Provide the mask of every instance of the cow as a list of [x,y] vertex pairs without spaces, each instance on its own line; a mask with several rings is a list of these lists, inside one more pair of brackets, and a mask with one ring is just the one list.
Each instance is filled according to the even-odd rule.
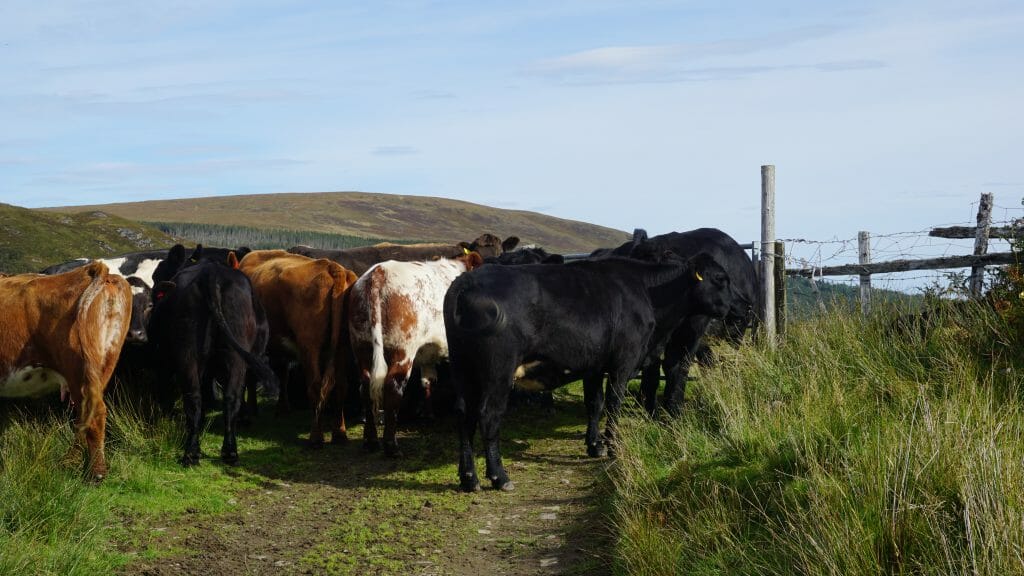
[[81,462],[83,445],[87,447],[89,473],[95,480],[103,480],[108,470],[104,452],[106,409],[103,394],[115,367],[128,330],[131,312],[131,288],[123,277],[111,273],[103,262],[93,262],[61,274],[51,275],[21,274],[0,279],[0,310],[3,316],[3,328],[0,332],[0,397],[30,396],[60,389],[62,399],[69,397],[72,406],[76,407],[75,438],[66,458],[71,462]]
[[288,249],[288,252],[299,254],[314,258],[326,258],[334,261],[361,276],[373,265],[387,260],[402,261],[425,261],[443,258],[455,258],[467,252],[477,252],[481,257],[498,256],[504,252],[514,249],[519,242],[519,238],[514,236],[507,238],[503,241],[495,235],[485,233],[471,243],[463,242],[452,244],[434,243],[405,245],[389,243],[381,243],[376,245],[336,250],[312,248],[308,246],[296,246]]
[[[337,388],[337,398],[343,399],[347,389],[346,363],[350,357],[344,315],[345,297],[349,287],[356,283],[356,275],[335,262],[325,259],[314,259],[280,250],[259,250],[248,253],[241,261],[239,268],[249,279],[267,314],[271,334],[270,351],[272,359],[284,361],[276,371],[281,377],[280,405],[287,402],[288,374],[288,359],[296,356],[302,366],[306,382],[306,392],[314,409],[313,421],[309,441],[311,446],[318,447],[325,441],[320,422],[325,403],[331,393]],[[332,431],[332,443],[338,444],[347,441],[344,414],[340,409]]]
[[153,285],[162,281],[170,280],[177,272],[186,267],[205,261],[217,262],[223,264],[227,263],[230,254],[234,254],[235,259],[240,259],[250,252],[249,247],[240,247],[236,249],[205,247],[201,244],[197,245],[190,255],[186,256],[187,250],[183,245],[177,244],[168,250],[167,256],[158,264],[152,274]]
[[482,258],[477,252],[468,252],[460,257],[426,262],[405,262],[387,261],[373,266],[356,281],[349,296],[349,326],[351,343],[360,380],[365,409],[364,447],[372,452],[379,448],[376,429],[376,409],[384,408],[384,449],[387,456],[397,456],[396,420],[406,383],[414,366],[420,367],[423,386],[429,397],[430,384],[437,381],[436,363],[447,357],[448,348],[442,311],[445,293],[455,278],[482,265]]
[[629,377],[647,360],[658,356],[665,340],[683,317],[693,314],[724,316],[730,307],[729,275],[708,254],[700,254],[684,262],[674,256],[658,264],[623,258],[578,261],[560,265],[485,266],[457,278],[446,293],[443,310],[456,396],[460,443],[459,477],[462,490],[479,490],[472,445],[477,424],[483,438],[487,466],[486,473],[495,489],[514,489],[501,463],[498,444],[500,424],[512,385],[536,382],[548,390],[582,378],[588,418],[586,441],[588,455],[597,457],[606,452],[597,431],[604,404],[603,375],[608,373],[606,441],[610,441]]
[[523,247],[510,251],[506,251],[496,256],[489,256],[484,258],[484,263],[490,264],[513,265],[532,264],[536,263],[553,264],[559,264],[564,263],[564,259],[563,255],[548,253],[544,248],[533,246]]
[[[108,268],[112,272],[129,278],[134,276],[138,278],[150,288],[153,284],[152,276],[158,264],[167,257],[168,249],[135,252],[101,260]],[[85,258],[81,258],[50,266],[40,272],[49,275],[62,273],[85,265],[92,260]]]
[[237,261],[231,253],[228,259],[235,267],[208,260],[183,268],[169,281],[159,282],[154,288],[155,303],[150,320],[149,332],[164,378],[176,376],[180,382],[186,419],[186,437],[181,462],[185,467],[199,464],[199,439],[207,406],[203,403],[204,390],[210,388],[214,378],[222,384],[224,392],[224,437],[220,456],[226,464],[237,464],[236,420],[240,409],[242,388],[247,377],[260,380],[271,395],[276,391],[276,379],[263,358],[269,338],[269,327],[266,315],[255,294],[248,278],[236,269]]
[[[726,339],[735,345],[741,340],[747,327],[757,322],[758,284],[755,267],[751,259],[733,238],[716,228],[702,228],[683,232],[673,232],[648,238],[644,229],[634,230],[634,239],[612,250],[611,254],[658,262],[668,250],[684,258],[703,252],[710,254],[729,274],[732,306],[722,322]],[[702,344],[702,338],[713,320],[708,315],[688,316],[673,333],[664,351],[664,359],[660,364],[666,378],[663,404],[670,415],[676,415],[681,411],[690,366],[695,358],[708,355],[709,351]],[[655,415],[657,407],[656,395],[660,381],[659,366],[652,364],[644,369],[641,382],[642,403],[651,416]]]

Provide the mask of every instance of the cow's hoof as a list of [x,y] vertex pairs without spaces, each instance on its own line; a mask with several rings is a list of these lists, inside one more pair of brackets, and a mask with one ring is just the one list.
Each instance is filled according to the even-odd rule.
[[331,445],[347,445],[349,441],[347,434],[343,432],[333,432],[331,438]]
[[602,444],[598,443],[598,444],[587,445],[587,453],[589,457],[596,458],[603,457],[608,455],[608,451],[607,447]]
[[238,464],[239,458],[237,451],[230,451],[221,453],[221,458],[224,463],[233,466]]
[[369,441],[364,441],[362,446],[363,450],[369,453],[377,452],[380,448],[380,443],[376,441],[371,442]]
[[515,488],[514,483],[507,479],[492,479],[492,487],[497,490],[508,492],[514,491]]
[[464,478],[460,483],[460,489],[464,492],[470,493],[477,492],[481,491],[481,486],[477,478],[474,476],[468,479]]

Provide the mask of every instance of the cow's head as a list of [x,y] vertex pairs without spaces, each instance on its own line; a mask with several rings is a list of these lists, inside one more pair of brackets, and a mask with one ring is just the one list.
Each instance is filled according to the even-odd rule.
[[[693,288],[689,294],[691,310],[695,313],[718,318],[725,317],[730,311],[732,300],[729,275],[726,271],[708,252],[700,252],[686,261],[687,273]],[[666,261],[674,260],[679,257],[670,251],[666,257]]]
[[461,242],[460,246],[467,250],[477,252],[483,257],[499,256],[503,252],[512,250],[517,246],[520,240],[514,236],[506,238],[503,242],[499,237],[489,233],[485,233],[480,236],[471,243]]
[[472,270],[484,264],[484,260],[479,253],[467,250],[463,255],[456,258],[456,260],[461,261],[465,266],[467,272]]
[[143,280],[135,276],[130,276],[126,279],[131,288],[132,296],[132,306],[128,333],[126,337],[126,342],[135,343],[145,343],[148,339],[146,327],[148,324],[153,305],[152,290]]

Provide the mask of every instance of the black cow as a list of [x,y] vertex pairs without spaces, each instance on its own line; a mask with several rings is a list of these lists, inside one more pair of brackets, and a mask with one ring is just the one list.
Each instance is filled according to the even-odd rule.
[[523,247],[515,250],[504,252],[497,256],[489,256],[484,258],[484,263],[492,264],[513,265],[533,264],[537,263],[552,264],[560,264],[564,262],[563,256],[559,254],[552,254],[540,247]]
[[[119,274],[127,278],[134,276],[139,278],[149,287],[153,286],[152,275],[159,262],[166,258],[168,253],[167,249],[135,252],[99,260],[106,264],[111,272]],[[83,266],[92,260],[85,258],[73,260],[50,266],[40,272],[49,275],[61,273]]]
[[214,378],[224,386],[224,439],[220,456],[227,464],[237,463],[236,420],[241,403],[242,387],[247,378],[258,378],[269,392],[276,392],[277,382],[264,357],[269,337],[269,327],[265,313],[255,296],[248,278],[238,270],[210,261],[183,268],[172,280],[159,283],[154,289],[155,304],[149,325],[150,337],[162,365],[161,374],[177,376],[183,394],[187,433],[182,464],[188,466],[197,464],[200,456],[199,440],[206,407],[202,399],[204,389],[211,386]]
[[605,450],[597,430],[604,405],[603,376],[608,373],[607,439],[613,430],[628,378],[650,357],[657,357],[666,338],[684,316],[695,314],[723,316],[730,307],[729,275],[709,255],[701,254],[686,262],[676,258],[657,264],[622,258],[574,262],[563,265],[483,266],[456,279],[445,296],[444,313],[456,399],[461,448],[459,467],[461,488],[468,491],[479,489],[471,443],[478,423],[485,446],[487,475],[494,487],[509,491],[513,488],[501,463],[498,445],[500,423],[514,381],[534,380],[549,390],[583,377],[588,419],[586,439],[588,454],[599,457]]
[[[730,236],[716,228],[702,228],[684,232],[673,232],[648,238],[644,229],[634,230],[634,239],[610,251],[612,255],[625,256],[650,261],[660,261],[667,251],[686,258],[701,252],[709,254],[724,268],[730,279],[731,305],[729,312],[722,321],[726,339],[735,344],[741,340],[748,326],[754,327],[757,320],[758,284],[755,266],[745,250]],[[705,357],[711,353],[702,344],[702,339],[713,319],[707,315],[697,314],[686,317],[672,334],[664,350],[664,358],[661,364],[666,380],[664,403],[669,414],[678,414],[682,407],[689,368],[695,358]],[[660,380],[660,371],[656,362],[644,368],[641,386],[644,407],[653,416],[656,410],[656,395]],[[601,253],[590,257],[602,257]]]
[[156,267],[152,274],[153,285],[163,281],[168,281],[180,270],[204,261],[209,261],[226,264],[230,253],[234,253],[236,260],[240,260],[251,251],[248,247],[240,247],[235,249],[208,247],[198,244],[191,254],[187,254],[187,249],[182,244],[175,244],[168,252],[166,256]]

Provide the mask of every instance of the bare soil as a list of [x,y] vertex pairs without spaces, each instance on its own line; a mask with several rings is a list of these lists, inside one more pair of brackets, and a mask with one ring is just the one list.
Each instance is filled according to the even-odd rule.
[[[514,409],[505,421],[503,455],[516,489],[509,493],[489,490],[467,495],[457,490],[454,420],[442,419],[408,425],[398,438],[404,455],[397,459],[361,450],[361,426],[351,427],[349,443],[312,450],[304,447],[299,431],[306,421],[303,413],[282,423],[269,415],[260,417],[251,432],[280,440],[270,449],[241,451],[241,465],[233,473],[262,475],[263,488],[240,491],[229,500],[230,510],[223,514],[192,513],[160,520],[156,526],[133,526],[131,531],[142,536],[122,550],[139,558],[124,568],[123,574],[168,575],[195,574],[401,574],[424,575],[497,574],[521,575],[610,574],[606,552],[610,543],[602,514],[605,459],[586,458],[583,441],[583,409],[578,397],[564,395],[557,401],[555,414],[535,405]],[[222,466],[219,462],[206,460],[200,466]]]

